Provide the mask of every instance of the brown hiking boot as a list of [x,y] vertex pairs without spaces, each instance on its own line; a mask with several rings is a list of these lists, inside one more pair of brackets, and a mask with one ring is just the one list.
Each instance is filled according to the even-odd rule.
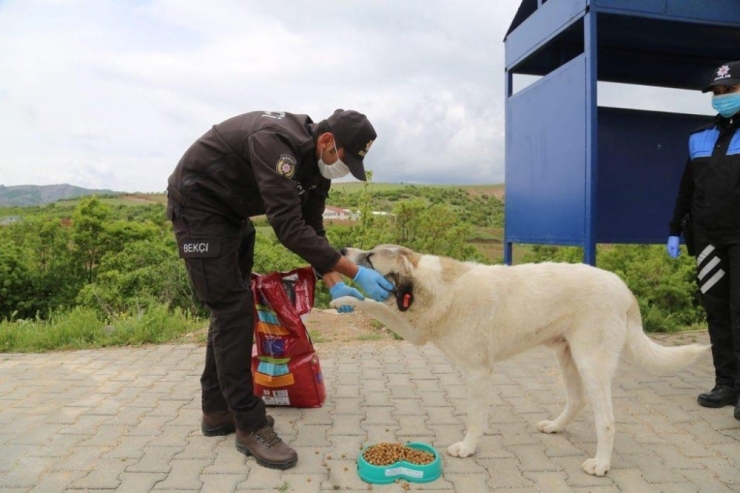
[[283,442],[281,438],[277,435],[271,426],[266,426],[253,432],[248,432],[236,429],[235,445],[238,450],[248,456],[253,455],[259,465],[270,468],[284,470],[292,467],[297,463],[298,457],[296,451]]
[[[235,431],[235,425],[233,412],[229,410],[217,411],[209,413],[203,413],[201,429],[204,436],[220,436],[227,435]],[[274,419],[268,415],[266,417],[268,426],[273,427],[274,425]]]

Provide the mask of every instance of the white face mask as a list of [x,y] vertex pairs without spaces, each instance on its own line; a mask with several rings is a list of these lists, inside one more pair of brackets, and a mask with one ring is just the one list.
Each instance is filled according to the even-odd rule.
[[332,179],[341,178],[347,175],[350,171],[346,164],[338,158],[338,151],[336,147],[336,142],[334,141],[335,152],[337,152],[337,161],[332,164],[328,164],[324,162],[320,155],[318,162],[320,172],[324,177],[328,179]]

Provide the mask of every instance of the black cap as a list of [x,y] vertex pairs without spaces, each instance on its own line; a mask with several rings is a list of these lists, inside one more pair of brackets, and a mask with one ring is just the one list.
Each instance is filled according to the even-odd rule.
[[344,157],[343,161],[349,168],[353,176],[362,181],[366,181],[366,177],[363,160],[377,136],[373,127],[365,115],[353,110],[347,110],[337,109],[327,120],[336,141],[337,147],[344,149]]
[[701,91],[704,93],[711,91],[714,86],[731,86],[740,84],[740,61],[726,63],[717,68],[714,72],[710,83]]

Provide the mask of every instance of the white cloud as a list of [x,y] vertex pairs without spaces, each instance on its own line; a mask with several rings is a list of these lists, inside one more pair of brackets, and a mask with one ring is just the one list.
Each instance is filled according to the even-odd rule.
[[[518,6],[519,0],[441,2],[436,0],[324,0],[296,0],[289,2],[162,0],[0,0],[0,183],[7,185],[69,183],[86,187],[133,191],[160,191],[186,147],[215,123],[250,110],[282,110],[308,114],[318,121],[339,107],[357,109],[367,114],[380,134],[367,163],[377,180],[435,183],[493,183],[503,181],[504,116],[503,107],[503,36]],[[649,94],[638,98],[653,101]]]
[[0,4],[0,129],[5,139],[0,149],[0,183],[7,185],[67,182],[86,187],[152,191],[165,189],[167,177],[186,148],[211,125],[245,111],[260,109],[293,111],[321,119],[338,107],[359,109],[370,116],[380,135],[368,162],[378,180],[501,181],[503,160],[500,93],[503,33],[519,2],[491,2],[365,2],[325,1],[269,2],[152,0],[139,2],[11,0]]

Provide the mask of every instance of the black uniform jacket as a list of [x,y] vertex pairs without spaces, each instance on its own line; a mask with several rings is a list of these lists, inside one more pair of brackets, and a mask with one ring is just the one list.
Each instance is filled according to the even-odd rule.
[[726,119],[718,116],[712,125],[698,129],[689,137],[689,148],[690,156],[683,173],[672,219],[669,226],[671,235],[676,236],[681,233],[681,220],[689,212],[694,229],[710,238],[729,240],[740,239],[740,118]]
[[307,115],[259,111],[237,116],[212,127],[187,150],[168,180],[168,196],[186,207],[240,219],[265,214],[281,243],[308,262],[321,273],[330,271],[341,256],[326,240],[322,217],[331,181],[323,177],[318,170],[313,132],[316,126]]

